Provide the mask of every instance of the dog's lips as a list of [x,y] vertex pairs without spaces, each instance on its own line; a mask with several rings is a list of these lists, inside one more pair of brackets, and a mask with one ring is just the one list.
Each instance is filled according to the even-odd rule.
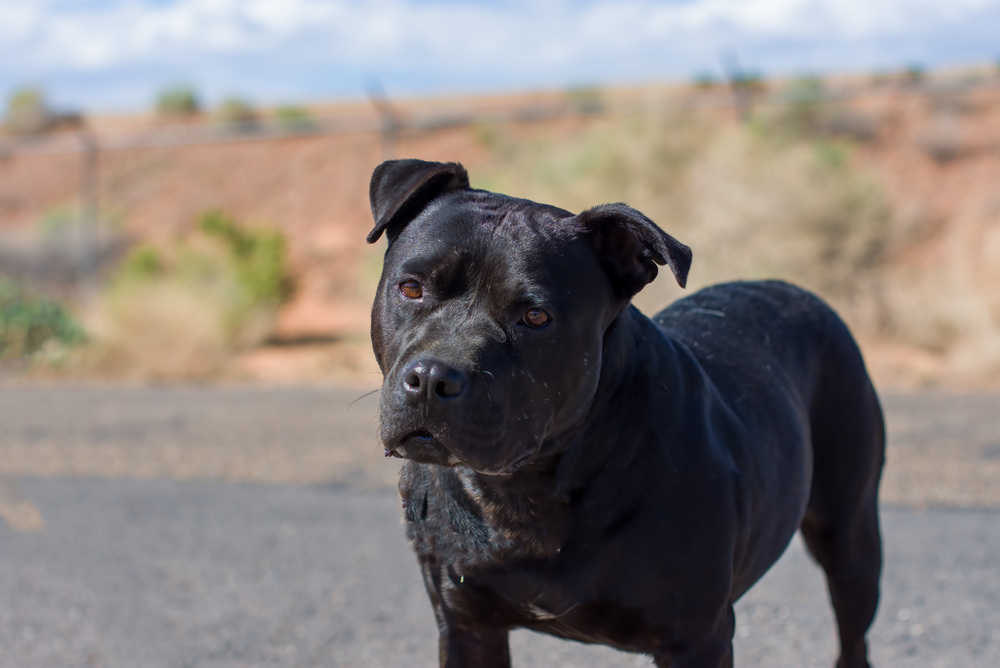
[[389,442],[386,443],[387,452],[397,456],[401,456],[400,451],[404,452],[408,449],[416,448],[421,449],[431,444],[435,440],[433,435],[427,429],[419,429],[407,432]]
[[400,442],[404,442],[411,439],[421,443],[426,443],[434,440],[434,436],[428,431],[424,429],[420,429],[404,435]]
[[449,466],[459,463],[446,447],[429,431],[425,429],[419,429],[406,432],[397,438],[386,442],[386,456],[390,456],[404,458],[419,462]]
[[466,460],[456,454],[443,440],[426,429],[421,428],[403,433],[400,437],[385,442],[385,456],[408,459],[419,463],[434,464],[449,467],[461,464],[486,475],[511,475],[537,459],[538,451],[537,447],[508,463],[486,464]]

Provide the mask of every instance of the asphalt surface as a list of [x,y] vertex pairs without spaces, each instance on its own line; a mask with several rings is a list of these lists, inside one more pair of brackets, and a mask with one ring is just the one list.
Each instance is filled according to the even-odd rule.
[[[169,388],[165,389],[0,387],[0,608],[0,667],[80,667],[435,666],[436,631],[415,563],[404,538],[392,477],[399,463],[382,459],[375,437],[374,397],[347,406],[364,392],[355,388],[281,389]],[[905,472],[909,460],[925,458],[930,471],[916,477],[933,481],[934,457],[941,458],[941,489],[899,492],[882,508],[886,558],[882,604],[870,638],[874,666],[1000,666],[1000,508],[991,503],[991,491],[976,492],[1000,448],[999,395],[923,395],[886,397],[891,435],[890,463]],[[835,637],[822,577],[796,539],[780,562],[737,606],[736,661],[739,666],[831,666],[835,655]],[[515,666],[595,666],[651,665],[647,658],[516,631],[511,638]],[[973,476],[970,493],[953,475]],[[905,474],[892,483],[905,488]]]

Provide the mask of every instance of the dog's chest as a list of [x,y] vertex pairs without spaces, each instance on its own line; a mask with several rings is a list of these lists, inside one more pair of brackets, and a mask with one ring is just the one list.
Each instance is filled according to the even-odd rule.
[[594,552],[547,541],[549,537],[537,527],[497,528],[477,517],[444,505],[437,507],[431,494],[423,521],[407,522],[407,529],[417,554],[426,567],[437,570],[440,581],[445,583],[441,593],[449,609],[460,610],[474,619],[502,619],[506,625],[525,627],[584,642],[608,644],[622,648],[652,647],[657,637],[650,623],[637,607],[620,605],[613,585],[622,578],[604,571]]
[[404,516],[409,537],[419,557],[450,565],[457,572],[471,574],[501,564],[519,560],[544,561],[558,558],[571,525],[567,517],[568,510],[544,501],[539,503],[526,494],[508,494],[508,490],[483,489],[463,478],[461,473],[439,467],[407,464],[400,479],[400,491],[405,507]]
[[582,642],[607,644],[625,649],[653,648],[660,637],[644,612],[637,608],[622,605],[613,593],[594,581],[594,570],[585,562],[574,557],[569,563],[558,561],[553,564],[538,564],[537,568],[525,567],[515,571],[501,570],[467,578],[455,586],[453,602],[467,609],[489,610],[493,615],[501,609],[511,625],[529,628]]

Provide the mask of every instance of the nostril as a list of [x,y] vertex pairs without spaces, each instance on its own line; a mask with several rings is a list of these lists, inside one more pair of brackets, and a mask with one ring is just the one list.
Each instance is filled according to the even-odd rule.
[[438,380],[434,388],[437,395],[441,398],[452,398],[457,396],[461,393],[463,386],[462,378],[455,374],[448,374]]
[[421,382],[420,375],[415,371],[411,370],[410,372],[406,374],[404,378],[404,382],[407,388],[415,390],[420,388]]

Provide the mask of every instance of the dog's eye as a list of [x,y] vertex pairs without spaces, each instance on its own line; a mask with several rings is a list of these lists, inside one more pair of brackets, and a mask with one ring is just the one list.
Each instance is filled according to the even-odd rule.
[[402,295],[408,299],[415,300],[422,298],[422,287],[419,282],[412,280],[408,280],[403,282],[399,285],[399,289]]
[[521,322],[529,327],[538,328],[547,324],[550,320],[550,315],[543,310],[536,308],[531,308],[526,311],[521,318]]

